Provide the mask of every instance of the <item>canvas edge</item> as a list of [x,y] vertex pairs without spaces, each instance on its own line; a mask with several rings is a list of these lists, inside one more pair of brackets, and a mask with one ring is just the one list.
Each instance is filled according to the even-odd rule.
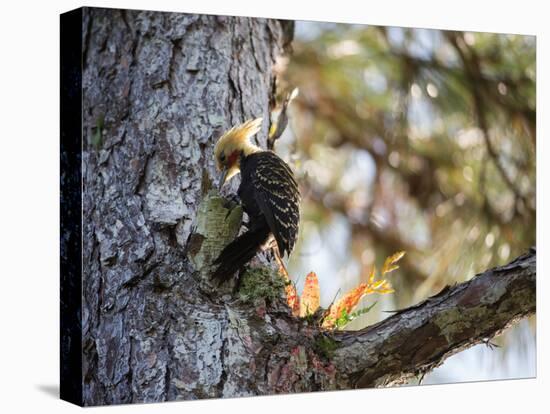
[[82,196],[82,35],[83,7],[60,14],[60,389],[60,399],[83,406],[82,348]]

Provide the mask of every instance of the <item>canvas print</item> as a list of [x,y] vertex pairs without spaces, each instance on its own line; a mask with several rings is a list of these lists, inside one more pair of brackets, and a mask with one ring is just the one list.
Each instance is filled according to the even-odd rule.
[[61,15],[61,398],[85,406],[254,396],[535,377],[536,373],[536,70],[535,36],[439,30],[150,11],[83,8]]

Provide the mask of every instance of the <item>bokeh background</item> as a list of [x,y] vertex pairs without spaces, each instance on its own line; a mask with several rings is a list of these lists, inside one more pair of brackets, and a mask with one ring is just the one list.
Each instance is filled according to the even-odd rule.
[[[490,267],[507,263],[535,244],[536,58],[536,41],[534,36],[429,30],[297,21],[292,55],[279,61],[280,89],[299,88],[300,93],[290,106],[290,126],[276,145],[276,151],[292,165],[298,176],[303,196],[301,229],[298,244],[288,267],[300,293],[307,273],[315,270],[321,286],[321,306],[326,306],[365,279],[373,265],[380,267],[387,256],[399,250],[407,251],[399,269],[388,277],[396,291],[390,295],[364,298],[358,309],[378,301],[373,310],[350,323],[345,329],[359,329],[389,316],[385,311],[406,307],[440,291],[445,285],[463,282]],[[452,357],[423,379],[424,384],[536,376],[535,317],[520,323],[492,341],[499,347],[477,346]]]

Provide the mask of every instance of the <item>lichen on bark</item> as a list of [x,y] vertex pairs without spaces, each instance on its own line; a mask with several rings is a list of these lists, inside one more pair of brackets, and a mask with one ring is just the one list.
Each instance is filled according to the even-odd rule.
[[212,264],[221,251],[229,242],[235,238],[240,228],[243,214],[242,209],[239,205],[233,206],[228,204],[227,200],[220,196],[216,191],[212,190],[203,199],[197,208],[195,223],[187,245],[187,250],[189,259],[197,271],[201,273],[202,278],[209,278],[209,274],[212,269]]
[[238,293],[242,300],[255,304],[259,301],[272,301],[284,299],[286,297],[284,288],[285,286],[285,280],[277,271],[270,267],[263,266],[252,268],[248,268],[241,277]]

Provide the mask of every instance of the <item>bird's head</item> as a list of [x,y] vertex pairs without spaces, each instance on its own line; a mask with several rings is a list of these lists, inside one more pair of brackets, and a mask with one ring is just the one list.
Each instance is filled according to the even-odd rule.
[[262,118],[258,118],[253,120],[249,120],[242,124],[234,127],[220,137],[215,146],[214,153],[218,169],[221,173],[219,185],[219,189],[231,178],[235,175],[240,172],[240,164],[241,156],[246,156],[261,150],[248,140],[261,129]]

